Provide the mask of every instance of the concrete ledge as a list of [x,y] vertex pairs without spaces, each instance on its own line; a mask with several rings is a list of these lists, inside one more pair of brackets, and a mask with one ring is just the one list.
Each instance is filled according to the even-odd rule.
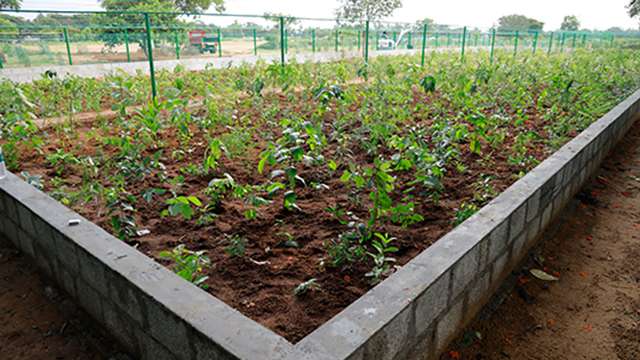
[[[0,181],[0,231],[17,247],[33,258],[42,272],[54,279],[129,350],[145,359],[368,359],[435,358],[487,301],[516,263],[523,257],[549,224],[598,167],[607,154],[624,135],[632,124],[640,109],[640,91],[637,91],[510,187],[469,219],[424,251],[398,271],[298,343],[294,345],[181,278],[13,175]],[[82,219],[80,226],[68,226],[69,219]]]

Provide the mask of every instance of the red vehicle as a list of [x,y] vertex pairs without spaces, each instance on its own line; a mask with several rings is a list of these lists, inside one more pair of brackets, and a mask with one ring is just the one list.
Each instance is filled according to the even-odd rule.
[[197,48],[201,54],[207,52],[214,54],[216,52],[219,39],[216,37],[211,35],[207,35],[206,31],[202,30],[193,30],[188,32],[190,45]]

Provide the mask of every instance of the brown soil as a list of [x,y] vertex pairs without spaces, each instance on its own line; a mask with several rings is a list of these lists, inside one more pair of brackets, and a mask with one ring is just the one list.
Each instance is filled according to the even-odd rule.
[[[298,341],[364,294],[372,285],[365,275],[373,265],[368,262],[360,262],[345,269],[321,266],[326,256],[326,244],[349,229],[324,209],[338,205],[362,219],[367,219],[370,201],[366,192],[353,193],[351,188],[339,180],[340,173],[332,174],[323,166],[298,166],[298,173],[308,182],[325,183],[332,190],[322,191],[309,186],[295,189],[300,212],[283,210],[283,192],[272,198],[273,204],[258,208],[259,218],[247,221],[243,212],[248,208],[244,201],[228,194],[215,210],[217,216],[212,224],[202,225],[176,217],[161,218],[169,192],[149,203],[141,200],[136,203],[136,222],[139,228],[150,229],[151,235],[130,241],[139,250],[166,265],[171,263],[158,258],[158,253],[184,243],[190,250],[204,250],[214,265],[206,270],[208,291],[246,315],[294,342]],[[527,109],[531,120],[518,126],[511,122],[504,125],[506,140],[499,149],[491,149],[486,143],[484,158],[470,152],[468,144],[460,146],[460,161],[468,170],[463,174],[450,167],[443,181],[445,190],[437,204],[423,196],[429,190],[407,184],[413,179],[410,173],[397,173],[398,202],[404,189],[415,197],[416,213],[424,215],[424,221],[406,228],[387,222],[380,224],[379,232],[391,234],[398,239],[395,244],[401,249],[394,256],[402,266],[451,229],[457,208],[485,191],[477,188],[486,175],[492,179],[488,183],[492,193],[483,202],[502,191],[516,180],[521,167],[509,163],[507,154],[502,149],[511,147],[516,133],[532,130],[544,138],[546,122],[537,117],[536,109]],[[181,162],[170,158],[171,151],[182,147],[173,131],[161,131],[158,143],[165,151],[162,157],[170,179],[180,174],[185,176],[185,183],[178,193],[184,195],[196,195],[201,199],[207,199],[203,192],[212,178],[220,178],[227,172],[240,184],[258,184],[266,182],[270,167],[261,175],[256,170],[260,152],[266,148],[265,136],[277,137],[281,136],[266,123],[251,133],[250,146],[234,158],[223,157],[214,175],[204,176],[182,174],[179,170],[192,162],[201,163],[207,142],[204,132],[194,128],[190,144],[194,151]],[[101,125],[99,120],[79,125],[79,138],[65,136],[62,130],[51,129],[43,153],[50,154],[62,148],[75,154],[115,157],[117,149],[89,136],[89,130],[98,131],[104,136],[123,136],[112,121]],[[26,147],[22,153],[21,170],[44,175],[46,192],[53,190],[49,179],[56,176],[54,168],[46,161],[46,157]],[[104,203],[89,199],[71,207],[105,229],[112,230],[109,215]],[[141,180],[130,181],[126,189],[140,200],[142,191],[151,188],[170,189],[168,183],[154,172]],[[343,149],[330,141],[324,157],[339,160],[348,155],[361,164],[370,164],[374,161],[364,150],[355,146],[348,150],[351,154],[337,153]],[[264,97],[267,103],[275,103],[284,114],[297,113],[304,117],[312,117],[282,94],[270,94]],[[62,175],[68,190],[78,191],[84,175],[81,166],[67,166]],[[224,251],[229,244],[229,235],[239,235],[247,239],[246,256],[231,257]],[[297,285],[315,277],[322,287],[304,296],[296,296],[293,292]],[[528,153],[540,161],[551,151],[541,140],[528,144]],[[239,110],[238,118],[260,119],[260,107]],[[433,101],[430,97],[440,94],[428,95],[416,90],[413,103]],[[326,117],[324,133],[330,134],[334,115],[329,113]],[[292,235],[300,248],[285,247],[286,234]],[[415,119],[415,123],[428,127],[431,120]],[[152,156],[158,149],[146,149],[144,156]],[[212,134],[216,136],[230,131],[225,127]],[[356,205],[349,199],[356,195],[362,204]],[[129,135],[137,137],[136,129],[126,129]],[[108,184],[101,173],[95,180]],[[497,104],[498,109],[509,105]]]
[[34,264],[13,248],[7,240],[0,236],[0,358],[16,360],[31,359],[102,359],[125,360],[130,358],[120,352],[115,342],[104,334],[83,311],[79,310],[67,296],[56,288],[51,281],[38,275]]
[[[573,202],[573,209],[549,231],[544,242],[531,253],[532,257],[514,277],[515,287],[501,298],[504,302],[494,311],[486,311],[441,358],[446,359],[601,359],[640,360],[640,123],[636,123],[631,132],[604,164],[598,175]],[[530,276],[528,269],[543,267],[549,272],[559,274],[560,281],[547,283]],[[531,259],[544,257],[542,266]],[[475,332],[481,335],[482,340],[476,340]]]

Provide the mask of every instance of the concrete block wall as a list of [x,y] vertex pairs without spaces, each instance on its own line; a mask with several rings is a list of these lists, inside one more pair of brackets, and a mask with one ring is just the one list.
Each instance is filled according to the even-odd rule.
[[525,255],[546,228],[597,169],[604,158],[627,131],[639,114],[640,106],[640,91],[637,91],[489,203],[476,214],[432,245],[401,269],[296,345],[297,352],[290,359],[306,357],[311,358],[320,353],[322,359],[375,359],[436,358],[486,303],[510,272]]
[[[507,275],[539,237],[542,232],[589,178],[634,122],[640,109],[640,91],[637,91],[467,220],[307,337],[294,345],[189,283],[11,174],[0,182],[0,231],[20,249],[33,258],[40,269],[52,278],[98,321],[102,323],[129,351],[146,359],[359,359],[435,358],[483,306]],[[81,219],[80,225],[68,226],[69,219]]]
[[[54,280],[96,320],[102,324],[127,350],[143,359],[276,359],[286,353],[291,346],[286,340],[247,318],[207,293],[180,278],[154,261],[24,182],[10,173],[7,178],[0,180],[0,232],[18,248],[32,258],[43,273]],[[70,219],[81,219],[80,225],[68,226]]]

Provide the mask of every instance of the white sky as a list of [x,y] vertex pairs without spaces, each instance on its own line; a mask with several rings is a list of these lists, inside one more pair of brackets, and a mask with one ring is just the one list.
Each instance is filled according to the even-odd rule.
[[[496,23],[499,17],[516,13],[535,18],[545,23],[545,30],[556,30],[565,15],[576,15],[581,22],[583,28],[603,30],[614,26],[638,29],[638,19],[629,19],[625,6],[630,0],[609,0],[605,1],[593,0],[486,0],[403,0],[403,7],[395,12],[389,20],[411,22],[428,17],[442,24],[487,28]],[[338,4],[338,0],[225,0],[227,12],[237,14],[260,14],[271,12],[303,17],[333,17],[334,11]],[[101,10],[97,0],[23,0],[23,9],[76,10]]]

